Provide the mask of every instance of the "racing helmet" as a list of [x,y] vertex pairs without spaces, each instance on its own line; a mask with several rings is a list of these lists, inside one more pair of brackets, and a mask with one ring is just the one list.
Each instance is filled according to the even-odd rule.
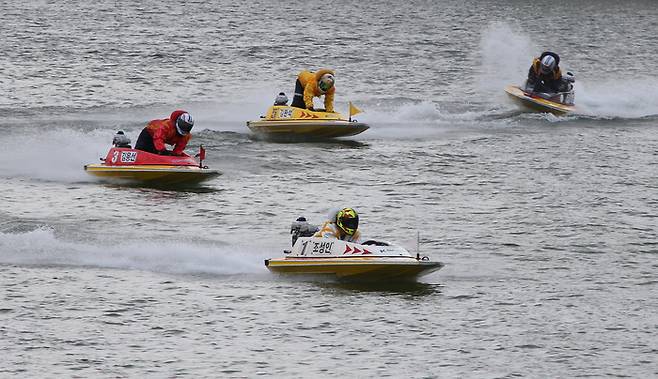
[[540,72],[543,74],[548,74],[552,72],[553,72],[557,65],[556,58],[551,55],[547,55],[541,60],[540,65]]
[[336,217],[336,223],[337,227],[345,233],[351,236],[355,234],[358,228],[359,220],[358,214],[354,209],[350,208],[344,208],[337,212]]
[[323,75],[322,76],[318,82],[318,87],[319,87],[321,91],[326,92],[330,90],[333,86],[335,81],[334,76],[333,74],[328,73]]
[[194,124],[194,121],[192,117],[189,113],[182,113],[177,119],[175,123],[176,130],[179,135],[184,136],[189,134]]

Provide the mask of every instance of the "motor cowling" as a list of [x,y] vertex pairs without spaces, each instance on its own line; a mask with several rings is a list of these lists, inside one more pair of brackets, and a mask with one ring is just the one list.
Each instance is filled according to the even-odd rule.
[[571,72],[566,72],[565,76],[564,74],[562,79],[570,83],[574,83],[575,81],[575,75]]
[[285,93],[281,92],[280,92],[275,99],[274,105],[283,106],[287,105],[287,104],[289,100]]
[[296,241],[300,237],[311,237],[319,230],[319,226],[308,223],[305,217],[300,217],[291,224],[292,243],[293,247]]
[[574,89],[575,77],[572,72],[568,72],[563,76],[563,80],[566,84],[566,92],[563,97],[563,103],[569,105],[573,105],[575,102],[575,96]]
[[126,148],[131,148],[131,140],[125,135],[123,131],[119,131],[114,135],[112,143],[115,147]]

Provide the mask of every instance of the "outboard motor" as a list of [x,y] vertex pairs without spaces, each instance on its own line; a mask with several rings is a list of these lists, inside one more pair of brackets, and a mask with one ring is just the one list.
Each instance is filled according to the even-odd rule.
[[120,130],[114,135],[112,143],[115,147],[122,148],[131,148],[131,140],[125,135],[123,131]]
[[283,106],[287,105],[289,99],[288,98],[285,94],[284,92],[280,92],[275,99],[274,104],[275,105],[279,106]]
[[563,97],[563,104],[573,105],[575,101],[575,94],[573,88],[575,81],[575,75],[571,72],[566,72],[562,79],[567,85],[567,90]]
[[308,223],[305,217],[300,217],[291,224],[292,243],[293,247],[296,241],[300,237],[312,237],[319,229],[319,227]]
[[566,73],[563,77],[564,80],[570,83],[574,83],[575,81],[575,77],[573,73],[571,72],[566,72]]

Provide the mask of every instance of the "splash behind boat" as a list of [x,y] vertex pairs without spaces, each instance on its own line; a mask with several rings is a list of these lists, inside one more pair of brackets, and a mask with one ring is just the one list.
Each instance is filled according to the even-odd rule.
[[344,118],[340,113],[319,111],[313,111],[295,107],[274,105],[269,108],[265,116],[261,116],[261,120],[248,121],[247,125],[252,132],[261,137],[285,139],[290,138],[315,139],[324,139],[357,135],[370,128],[367,124]]
[[573,90],[563,93],[550,94],[546,93],[534,93],[523,90],[522,87],[511,85],[505,88],[506,93],[516,102],[523,107],[533,111],[552,113],[558,115],[564,115],[574,111],[575,107],[573,103]]
[[201,164],[205,156],[205,150],[200,146],[199,163],[192,157],[184,153],[180,156],[166,155],[160,155],[131,148],[127,139],[127,144],[117,144],[109,150],[105,158],[101,158],[102,164],[88,164],[84,166],[85,172],[111,182],[128,183],[145,183],[155,185],[172,185],[195,184],[208,180],[219,175],[219,172]]

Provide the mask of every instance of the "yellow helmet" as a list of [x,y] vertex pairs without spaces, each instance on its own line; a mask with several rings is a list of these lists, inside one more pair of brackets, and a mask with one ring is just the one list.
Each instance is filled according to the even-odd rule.
[[358,214],[354,209],[350,208],[344,208],[336,213],[336,225],[346,234],[351,236],[355,234],[358,228],[359,220]]

